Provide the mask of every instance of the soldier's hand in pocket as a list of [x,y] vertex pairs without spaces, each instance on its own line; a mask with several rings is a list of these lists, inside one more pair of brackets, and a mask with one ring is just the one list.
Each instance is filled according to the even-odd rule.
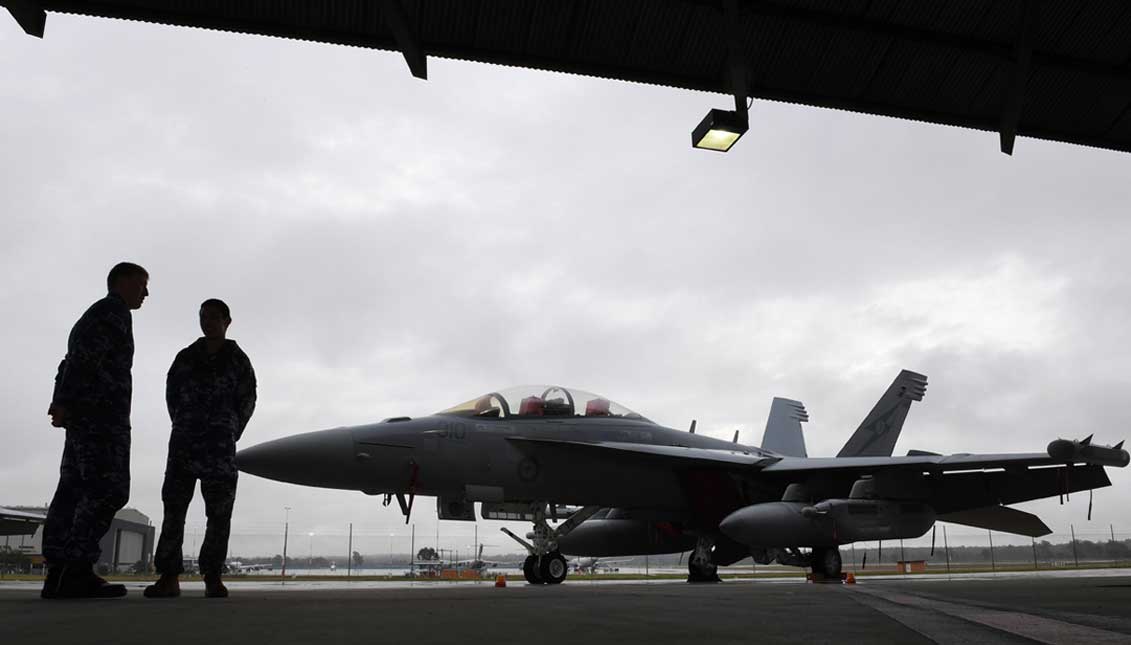
[[51,425],[55,427],[64,427],[66,420],[66,410],[62,405],[52,404],[49,408],[48,413],[51,417]]

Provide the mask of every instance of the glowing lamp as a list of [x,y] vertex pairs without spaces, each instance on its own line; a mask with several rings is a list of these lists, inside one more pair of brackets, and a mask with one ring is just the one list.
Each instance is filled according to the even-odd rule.
[[745,114],[740,114],[734,111],[711,109],[692,133],[693,147],[703,149],[723,152],[727,152],[731,147],[748,129],[748,119]]

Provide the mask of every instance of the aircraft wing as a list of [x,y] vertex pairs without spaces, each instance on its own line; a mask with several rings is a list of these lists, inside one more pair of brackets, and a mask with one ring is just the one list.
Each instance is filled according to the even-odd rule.
[[809,458],[789,457],[767,457],[756,452],[738,449],[726,450],[618,442],[589,442],[515,436],[507,438],[512,442],[544,444],[632,456],[651,457],[674,464],[683,463],[687,465],[715,466],[727,469],[754,470],[769,474],[833,472],[848,473],[855,471],[875,472],[879,470],[900,469],[934,472],[1001,469],[1088,463],[1085,459],[1067,461],[1053,458],[1047,453],[984,454],[959,454],[951,455],[919,454],[891,457],[878,456],[872,457]]
[[984,507],[960,511],[939,515],[937,520],[968,526],[1033,537],[1041,537],[1053,533],[1050,529],[1038,516],[1005,506],[992,505]]
[[[1089,448],[1087,441],[1057,446],[1061,440],[1051,443],[1049,453],[985,454],[941,455],[916,451],[906,456],[884,457],[805,458],[766,456],[756,451],[696,448],[616,442],[590,442],[512,437],[511,441],[553,448],[592,451],[622,459],[648,460],[658,469],[719,470],[765,480],[774,479],[780,485],[798,481],[840,482],[846,486],[859,476],[885,473],[929,473],[935,476],[924,499],[941,515],[1005,504],[1011,504],[1111,486],[1103,466],[1127,466],[1128,456],[1121,446]],[[1017,516],[1005,517],[1001,514],[984,513],[976,517],[956,516],[958,524],[976,522],[1017,526],[1029,533],[1040,534],[1042,528],[1023,521]]]
[[997,469],[1014,467],[1019,468],[1038,466],[1063,465],[1070,462],[1054,459],[1046,453],[1016,453],[1012,454],[976,454],[930,455],[923,454],[895,457],[786,458],[777,461],[764,467],[761,472],[769,473],[855,471],[872,471],[888,469],[908,469],[932,472]]

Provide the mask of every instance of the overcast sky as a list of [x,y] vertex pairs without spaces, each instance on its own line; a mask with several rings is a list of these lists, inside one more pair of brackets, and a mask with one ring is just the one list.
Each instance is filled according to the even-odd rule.
[[[0,426],[0,504],[46,504],[54,492],[63,436],[44,415],[70,326],[103,293],[106,270],[124,258],[149,268],[151,297],[135,315],[132,505],[160,523],[160,488],[169,429],[163,398],[164,375],[175,353],[198,336],[196,308],[208,296],[229,301],[235,318],[230,333],[251,357],[259,378],[259,406],[241,444],[392,416],[428,414],[481,393],[520,383],[553,382],[596,391],[666,425],[683,429],[695,417],[701,432],[758,444],[773,395],[802,399],[813,419],[805,428],[810,456],[834,455],[901,367],[929,375],[929,392],[910,414],[896,451],[1030,452],[1059,437],[1120,441],[1130,428],[1131,155],[1021,138],[1012,159],[1001,154],[994,134],[761,101],[753,105],[750,132],[726,155],[691,150],[688,135],[709,107],[727,107],[728,97],[432,58],[429,82],[413,79],[398,54],[264,38],[51,14],[44,41],[27,37],[0,12],[0,260],[5,337]],[[343,552],[350,521],[365,552],[408,551],[408,532],[398,510],[360,493],[314,490],[243,475],[234,517],[233,554],[279,553],[285,505],[302,551]],[[1023,505],[1058,531],[1131,533],[1131,471],[1109,470],[1114,486],[1097,492],[1093,521],[1085,522],[1087,495]],[[431,498],[415,510],[418,544],[434,541],[437,523]],[[467,548],[473,525],[444,521],[441,546]],[[488,553],[517,550],[493,523],[479,522]],[[190,514],[190,535],[203,529],[199,495]]]

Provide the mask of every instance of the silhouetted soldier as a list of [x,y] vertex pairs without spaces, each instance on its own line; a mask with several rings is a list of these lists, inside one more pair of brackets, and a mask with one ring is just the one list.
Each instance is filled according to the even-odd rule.
[[253,413],[256,400],[256,379],[249,359],[233,340],[226,339],[226,331],[231,322],[229,307],[220,300],[210,299],[201,304],[199,315],[203,337],[178,353],[168,373],[166,394],[172,429],[163,488],[164,518],[155,557],[159,580],[144,591],[147,598],[176,597],[180,593],[178,577],[183,571],[183,544],[185,516],[199,478],[206,509],[207,527],[198,562],[206,585],[206,597],[227,597],[227,591],[220,578],[226,557],[238,472],[235,463],[235,447]]
[[126,594],[124,585],[107,583],[92,570],[102,553],[98,543],[110,526],[114,516],[129,499],[131,426],[132,368],[134,350],[131,310],[139,309],[148,293],[148,273],[139,265],[122,262],[113,267],[107,277],[108,295],[90,306],[70,331],[66,355],[59,365],[52,402],[48,410],[53,426],[67,429],[59,482],[44,525],[43,552],[49,568],[41,594],[42,598],[118,597]]

